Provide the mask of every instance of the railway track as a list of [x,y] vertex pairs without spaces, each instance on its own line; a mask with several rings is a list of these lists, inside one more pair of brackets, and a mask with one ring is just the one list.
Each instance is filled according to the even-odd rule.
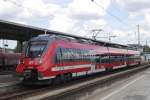
[[116,70],[110,73],[103,72],[99,74],[95,74],[94,76],[90,76],[82,78],[69,82],[65,84],[61,84],[56,86],[46,86],[36,87],[32,87],[22,88],[20,91],[19,89],[13,92],[13,91],[9,93],[1,94],[0,95],[0,100],[16,100],[28,99],[32,100],[43,99],[55,99],[62,96],[71,94],[84,89],[89,88],[96,85],[101,84],[105,84],[109,82],[118,81],[116,80],[122,79],[126,77],[132,76],[132,75],[149,67],[150,66],[149,64],[147,65],[142,65],[138,67],[127,68],[121,69]]

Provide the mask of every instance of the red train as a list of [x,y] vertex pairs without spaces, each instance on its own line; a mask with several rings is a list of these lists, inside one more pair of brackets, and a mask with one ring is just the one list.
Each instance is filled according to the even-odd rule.
[[19,53],[6,53],[0,52],[0,69],[2,70],[15,69],[15,68],[18,64],[21,54]]
[[72,37],[59,36],[51,35],[42,35],[44,36],[39,36],[34,38],[29,41],[23,52],[22,56],[20,60],[20,63],[17,68],[16,71],[23,76],[24,80],[34,80],[32,81],[51,79],[54,81],[60,81],[60,80],[64,81],[69,80],[73,77],[95,73],[107,70],[115,69],[116,68],[120,68],[132,65],[140,64],[141,60],[140,59],[140,54],[139,52],[134,50],[130,50],[125,46],[117,44],[105,43],[89,39],[75,39]]

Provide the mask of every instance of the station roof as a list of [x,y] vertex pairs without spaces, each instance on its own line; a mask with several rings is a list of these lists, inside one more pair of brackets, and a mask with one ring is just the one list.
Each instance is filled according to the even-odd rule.
[[32,26],[25,25],[12,22],[1,20],[0,21],[0,39],[16,40],[20,41],[24,42],[22,41],[27,41],[32,37],[33,37],[37,36],[41,34],[45,34],[46,31],[46,34],[54,34],[64,36],[72,37],[78,39],[91,40],[91,41],[99,43],[103,45],[115,47],[123,47],[121,48],[125,47],[125,48],[128,46],[112,43],[102,41],[98,41],[91,39],[83,37],[72,35],[61,32],[49,30],[48,29],[40,28]]
[[36,36],[40,34],[43,34],[44,33],[44,29],[34,27],[25,25],[12,22],[4,21],[5,20],[0,20],[0,39],[16,40],[21,41],[26,41],[32,37]]

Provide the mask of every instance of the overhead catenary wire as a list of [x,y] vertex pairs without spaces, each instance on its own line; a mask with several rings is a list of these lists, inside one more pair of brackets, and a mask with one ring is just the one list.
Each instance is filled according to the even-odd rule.
[[112,17],[116,19],[116,20],[124,25],[127,25],[127,23],[126,23],[121,19],[117,16],[113,14],[113,13],[108,10],[104,10],[106,9],[104,7],[93,0],[91,0],[92,2],[103,10],[107,12],[106,13],[110,15]]
[[92,2],[106,12],[107,14],[115,19],[123,25],[125,25],[122,27],[127,27],[131,29],[134,28],[136,28],[136,25],[131,24],[130,27],[128,23],[124,22],[124,20],[123,20],[119,17],[114,14],[108,10],[107,10],[100,4],[96,2],[94,1],[96,0],[91,0]]
[[[107,14],[116,19],[116,20],[126,27],[130,28],[130,29],[135,28],[136,25],[133,25],[133,24],[130,25],[128,23],[124,22],[124,20],[120,19],[121,18],[112,13],[112,12],[110,12],[110,11],[105,9],[102,5],[94,1],[94,0],[91,0],[96,5],[101,8],[102,10],[104,10]],[[139,39],[139,36],[138,36]],[[139,44],[140,42],[138,43]],[[139,40],[138,40],[139,41]]]
[[[105,9],[102,5],[98,3],[93,0],[90,0],[97,5],[97,6],[106,11],[106,13],[110,15],[110,16],[114,18],[119,22],[125,26],[122,27],[126,26],[124,27],[129,27],[129,25],[126,23],[120,18],[114,14],[110,11],[109,10],[105,10]],[[12,3],[13,4],[19,7],[24,8],[30,11],[30,10],[34,10],[31,8],[25,7],[25,6],[21,4],[11,0],[3,0],[3,1]],[[78,27],[77,25],[77,29],[73,31],[80,30],[82,28],[83,30],[83,27]],[[66,20],[69,22],[72,22],[68,20]],[[85,36],[88,34],[83,35]],[[72,31],[71,33],[73,33]],[[134,27],[135,29],[135,26]],[[131,28],[132,27],[130,27],[130,28]],[[84,30],[85,30],[85,29],[84,28]]]
[[117,16],[112,13],[108,10],[104,10],[106,9],[104,7],[93,0],[91,0],[91,1],[103,10],[106,11],[107,15],[108,14],[112,17],[116,19],[117,21],[126,26],[130,26],[126,23],[121,19]]

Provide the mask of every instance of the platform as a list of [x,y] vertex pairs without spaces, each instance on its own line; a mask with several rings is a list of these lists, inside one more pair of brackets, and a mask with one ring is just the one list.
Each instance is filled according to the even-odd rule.
[[20,81],[19,77],[15,76],[16,75],[10,72],[0,72],[0,89],[2,87],[14,85],[20,82]]
[[104,92],[102,93],[98,93],[93,96],[87,99],[97,100],[150,100],[150,68],[145,71],[141,73],[135,77],[133,79],[121,84],[114,87],[112,87]]

